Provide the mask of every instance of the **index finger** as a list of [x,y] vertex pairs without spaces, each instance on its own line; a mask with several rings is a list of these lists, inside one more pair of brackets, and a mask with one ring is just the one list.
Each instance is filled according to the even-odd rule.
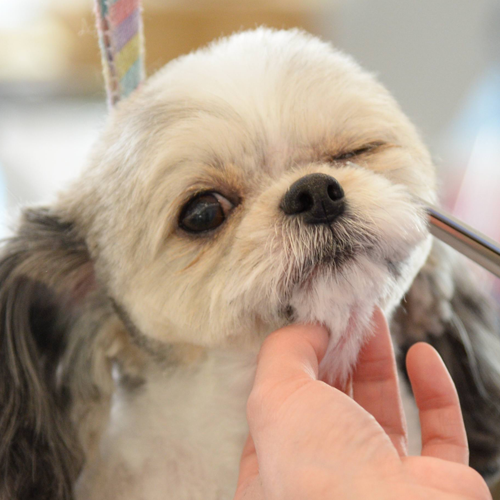
[[353,399],[367,411],[374,416],[389,437],[400,456],[405,456],[407,452],[407,433],[405,416],[400,395],[394,351],[387,322],[381,310],[377,308],[373,317],[373,335],[366,345],[362,348],[352,379]]

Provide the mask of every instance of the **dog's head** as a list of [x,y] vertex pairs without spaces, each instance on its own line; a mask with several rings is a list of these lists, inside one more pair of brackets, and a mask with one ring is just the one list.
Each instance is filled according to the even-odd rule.
[[149,342],[186,342],[210,347],[229,342],[258,342],[268,332],[291,321],[320,321],[330,328],[333,343],[338,342],[349,321],[366,322],[375,303],[389,309],[398,302],[425,259],[430,244],[419,199],[434,199],[434,168],[413,127],[384,88],[348,58],[317,39],[297,31],[279,32],[262,29],[237,35],[169,64],[115,112],[95,153],[90,171],[62,201],[65,212],[84,230],[99,277],[119,309]]

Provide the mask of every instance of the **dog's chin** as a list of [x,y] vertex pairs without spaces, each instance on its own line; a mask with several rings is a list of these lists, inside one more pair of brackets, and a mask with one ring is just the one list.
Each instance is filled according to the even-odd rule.
[[328,329],[330,339],[326,354],[320,365],[320,377],[329,383],[344,386],[356,362],[360,349],[370,335],[370,322],[375,306],[380,305],[388,287],[394,286],[394,282],[391,278],[386,268],[374,262],[366,256],[359,254],[344,260],[341,266],[338,259],[328,266],[323,263],[314,268],[303,282],[295,286],[286,309],[290,322],[305,323],[320,323]]

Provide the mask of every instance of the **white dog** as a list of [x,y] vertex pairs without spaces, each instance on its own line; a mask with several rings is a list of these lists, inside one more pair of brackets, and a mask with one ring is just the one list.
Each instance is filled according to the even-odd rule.
[[422,202],[435,202],[435,171],[428,153],[414,128],[385,89],[351,59],[303,32],[260,29],[238,34],[170,63],[115,109],[82,177],[49,208],[26,210],[16,236],[7,243],[0,265],[0,497],[9,499],[146,500],[231,499],[234,493],[240,455],[247,431],[245,404],[252,384],[257,350],[268,333],[291,322],[320,322],[330,330],[330,348],[320,369],[332,381],[345,381],[368,334],[371,314],[377,304],[393,319],[393,331],[402,353],[416,340],[428,339],[440,350],[458,384],[470,439],[473,465],[490,475],[496,472],[499,444],[500,344],[494,315],[445,248],[431,243]]

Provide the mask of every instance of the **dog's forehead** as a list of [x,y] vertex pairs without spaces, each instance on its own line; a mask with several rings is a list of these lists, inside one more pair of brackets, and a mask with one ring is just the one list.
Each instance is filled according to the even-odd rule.
[[283,157],[291,155],[290,148],[301,149],[322,145],[326,142],[335,142],[340,146],[378,140],[395,141],[399,110],[383,87],[363,71],[349,58],[332,49],[329,45],[299,32],[274,32],[267,29],[234,36],[203,51],[196,52],[169,65],[148,82],[140,113],[149,115],[144,126],[150,127],[153,115],[171,131],[172,141],[183,142],[185,150],[203,157],[212,152],[223,162],[238,160],[244,154],[252,154]]

